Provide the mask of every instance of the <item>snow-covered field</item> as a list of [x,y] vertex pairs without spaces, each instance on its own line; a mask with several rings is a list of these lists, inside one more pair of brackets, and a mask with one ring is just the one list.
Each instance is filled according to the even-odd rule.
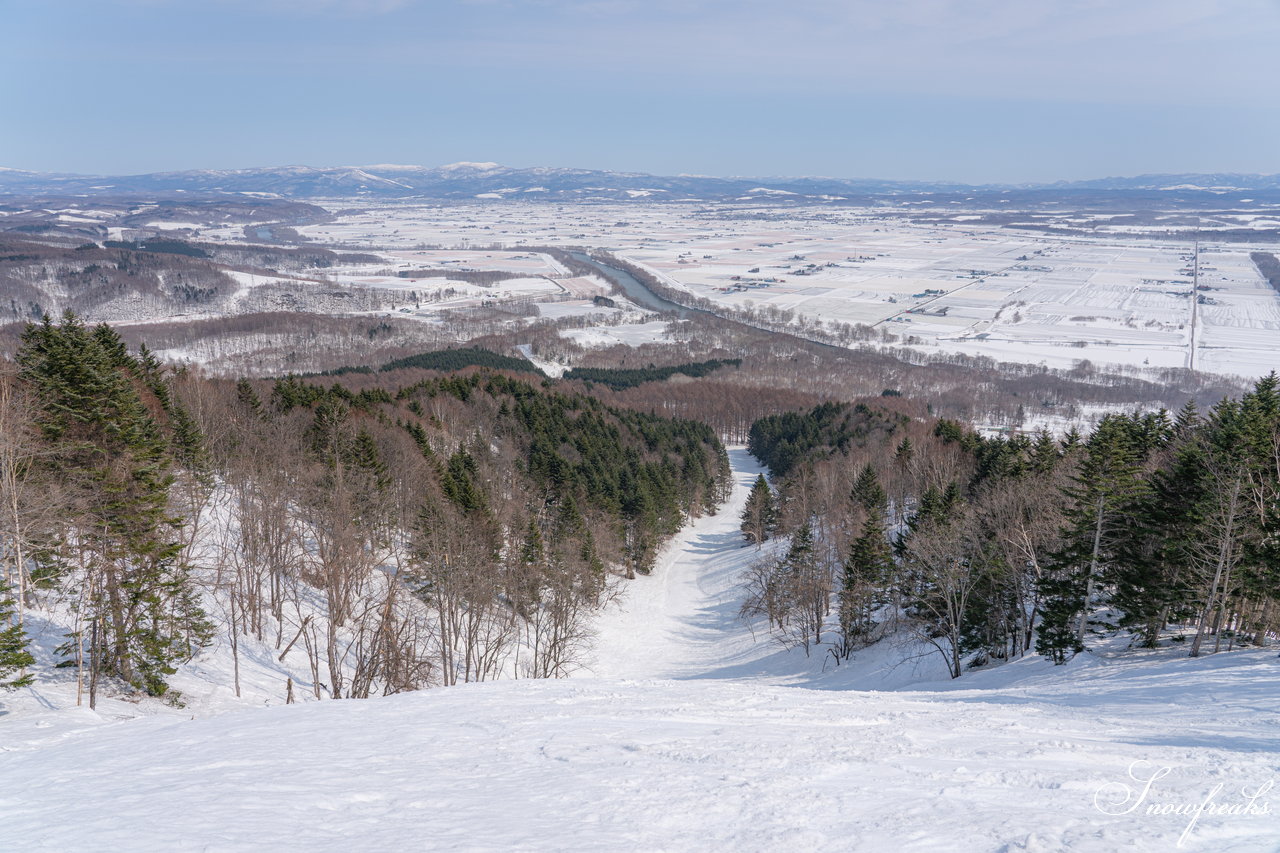
[[653,575],[636,579],[602,617],[590,671],[563,681],[494,681],[385,698],[237,710],[225,693],[205,704],[194,689],[187,710],[112,704],[106,713],[44,706],[32,691],[0,697],[0,811],[5,823],[0,848],[20,850],[641,850],[1090,851],[1151,850],[1274,851],[1280,837],[1272,780],[1280,774],[1279,665],[1272,651],[1234,652],[1191,661],[1174,649],[1139,654],[1110,649],[1056,668],[1033,658],[948,681],[932,661],[886,642],[842,666],[776,647],[737,618],[739,576],[758,551],[742,545],[736,521],[758,467],[741,450],[732,453],[738,487],[721,513],[693,521],[664,552]]
[[[961,354],[1068,369],[1087,362],[1133,368],[1189,368],[1256,379],[1274,368],[1273,344],[1280,334],[1280,295],[1261,277],[1249,256],[1252,251],[1280,252],[1274,233],[1276,210],[1248,199],[1223,198],[1223,210],[1190,217],[1181,212],[1142,211],[1130,214],[993,210],[970,204],[857,207],[788,204],[774,193],[732,203],[667,201],[555,203],[517,200],[496,190],[496,198],[453,203],[329,200],[332,220],[295,229],[303,238],[346,255],[346,259],[305,276],[264,270],[232,272],[239,288],[231,298],[190,320],[222,313],[292,310],[415,318],[434,325],[461,312],[494,315],[514,306],[501,323],[525,323],[535,302],[541,317],[608,328],[612,323],[590,300],[611,290],[601,278],[575,276],[549,255],[524,246],[582,246],[608,249],[679,289],[729,309],[755,312],[762,324],[822,324],[827,335],[858,325],[873,327],[872,341],[934,355]],[[159,235],[228,242],[245,241],[244,225],[206,225],[197,233],[186,220],[158,218],[132,229],[112,225],[112,237]],[[662,341],[658,326],[626,332],[585,330],[568,335],[586,346]],[[144,300],[124,300],[97,320],[140,322],[171,320]],[[59,216],[106,222],[109,212],[69,206]],[[465,272],[501,272],[515,277],[481,284]],[[415,271],[457,269],[460,277],[418,276]],[[1191,238],[1169,239],[1162,232],[1202,235],[1198,245]],[[345,299],[350,291],[368,298],[362,308]],[[848,333],[841,342],[862,345],[862,337]],[[1238,242],[1253,229],[1256,241]],[[57,291],[53,277],[40,286]]]
[[[781,312],[826,323],[862,323],[885,329],[915,349],[989,356],[1000,360],[1070,367],[1081,361],[1138,367],[1184,367],[1256,377],[1275,366],[1270,347],[1280,331],[1280,296],[1257,274],[1248,252],[1280,249],[1277,245],[1212,242],[1213,225],[1203,225],[1198,293],[1193,290],[1193,243],[1150,239],[1153,228],[1096,223],[1123,217],[1057,216],[1065,226],[1098,226],[1093,236],[1004,228],[976,221],[984,216],[956,209],[946,216],[914,217],[884,209],[678,204],[533,204],[507,201],[499,205],[380,205],[301,230],[316,241],[394,251],[408,257],[415,246],[587,245],[608,248],[687,292],[732,307]],[[1269,221],[1263,213],[1241,213],[1239,223]],[[1045,218],[1029,213],[1028,225],[1043,225]]]
[[621,344],[635,346],[665,339],[668,326],[667,322],[659,320],[645,322],[566,330],[561,335],[587,347],[605,347]]

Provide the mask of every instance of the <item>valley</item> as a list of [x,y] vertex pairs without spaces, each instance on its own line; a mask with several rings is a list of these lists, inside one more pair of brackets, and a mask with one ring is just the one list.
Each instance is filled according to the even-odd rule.
[[[1280,330],[1280,297],[1249,256],[1280,252],[1280,240],[1267,229],[1271,207],[1242,205],[1229,213],[1188,215],[1173,207],[1166,214],[1127,218],[1108,213],[1050,214],[970,207],[966,203],[900,208],[747,202],[717,203],[459,201],[426,204],[396,200],[358,203],[320,198],[308,205],[309,213],[281,207],[290,218],[249,227],[224,204],[204,211],[205,223],[149,217],[126,205],[119,213],[73,205],[46,224],[51,238],[98,228],[108,240],[166,240],[229,247],[200,251],[222,264],[222,285],[182,310],[145,298],[79,311],[116,322],[198,321],[270,311],[419,321],[416,332],[398,323],[393,338],[461,342],[474,335],[464,324],[515,330],[541,320],[562,326],[561,338],[585,347],[667,340],[664,328],[643,315],[665,304],[623,294],[613,306],[600,302],[616,288],[589,267],[572,273],[537,246],[604,251],[645,271],[685,302],[745,322],[855,349],[871,346],[941,358],[952,355],[1068,370],[1083,363],[1112,371],[1194,370],[1248,379],[1270,369],[1270,342]],[[72,291],[15,269],[14,278],[29,295],[11,307],[17,315],[77,305]],[[207,346],[190,354],[174,348],[169,357],[216,363],[219,357]],[[322,265],[288,259],[307,250],[328,256]],[[231,248],[259,243],[257,264],[244,252]],[[201,217],[198,206],[168,216]]]
[[[1280,326],[1269,203],[1124,215],[1111,206],[1045,213],[1045,197],[1014,211],[981,199],[786,200],[778,193],[659,202],[630,190],[627,200],[422,199],[307,196],[307,201],[195,199],[165,206],[119,198],[11,204],[0,226],[0,278],[9,296],[0,377],[0,527],[10,599],[0,600],[1,743],[0,805],[30,849],[345,848],[410,846],[423,836],[465,849],[772,849],[797,844],[871,850],[1053,850],[1267,850],[1274,835],[1270,718],[1277,610],[1270,576],[1277,413],[1271,351]],[[139,780],[123,801],[109,793],[120,775]]]
[[1280,845],[1280,277],[1280,5],[1269,0],[664,2],[624,0],[13,0],[0,22],[0,853],[407,853],[420,850],[510,853],[1276,853]]

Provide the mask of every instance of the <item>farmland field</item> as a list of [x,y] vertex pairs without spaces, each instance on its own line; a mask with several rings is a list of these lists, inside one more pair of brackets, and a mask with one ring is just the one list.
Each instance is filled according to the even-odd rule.
[[[731,207],[701,203],[566,205],[508,202],[499,204],[425,205],[383,204],[341,214],[336,221],[300,229],[315,242],[382,252],[389,266],[448,265],[525,273],[491,292],[491,298],[590,297],[596,282],[551,282],[563,274],[546,255],[495,254],[524,244],[603,247],[688,293],[728,307],[754,310],[773,319],[870,326],[899,344],[926,351],[964,353],[1067,368],[1082,362],[1139,367],[1182,367],[1247,376],[1264,374],[1276,363],[1271,353],[1280,336],[1280,299],[1249,260],[1249,251],[1278,249],[1264,244],[1214,243],[1209,229],[1197,246],[1193,241],[1159,239],[1148,225],[1127,231],[1111,222],[1091,236],[1064,235],[972,222],[980,216],[959,211],[929,218],[883,209],[796,207]],[[363,270],[342,278],[368,286],[404,287],[404,281]],[[1089,216],[1070,218],[1077,229]]]

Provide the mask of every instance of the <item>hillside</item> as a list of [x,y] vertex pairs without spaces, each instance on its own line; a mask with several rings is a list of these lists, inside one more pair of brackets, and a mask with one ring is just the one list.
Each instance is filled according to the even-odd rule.
[[[609,405],[562,382],[463,364],[481,351],[339,376],[229,381],[163,367],[146,349],[132,356],[114,331],[68,319],[27,329],[15,372],[0,378],[9,474],[3,532],[33,660],[15,660],[9,627],[0,637],[0,675],[19,683],[0,697],[0,803],[21,849],[381,849],[417,845],[489,850],[775,850],[788,845],[861,850],[1272,850],[1280,821],[1272,813],[1275,608],[1265,569],[1273,520],[1242,509],[1268,500],[1279,408],[1273,376],[1208,412],[1108,414],[1090,435],[984,437],[956,421],[906,414],[898,395],[763,417],[750,430],[750,449],[725,450],[709,425]],[[1234,553],[1231,578],[1206,572],[1201,539],[1214,534]],[[1071,543],[1093,542],[1092,564]]]
[[[61,691],[48,707],[136,701],[145,694],[177,708],[199,700],[208,689],[256,692],[254,667],[273,682],[258,698],[358,698],[502,677],[560,677],[578,668],[588,620],[622,579],[650,571],[658,548],[688,520],[716,507],[728,487],[728,461],[718,439],[706,425],[615,408],[481,368],[445,374],[416,368],[343,376],[323,386],[294,377],[267,382],[214,380],[166,369],[145,349],[133,357],[110,326],[89,327],[71,318],[27,328],[16,366],[0,362],[0,488],[5,510],[0,529],[0,685]],[[229,646],[230,662],[203,652]]]
[[[949,682],[942,670],[914,669],[901,648],[869,652],[832,674],[818,660],[751,641],[751,627],[733,618],[736,578],[757,551],[741,544],[734,510],[744,505],[755,468],[742,451],[733,452],[736,488],[725,510],[689,525],[600,622],[595,676],[553,681],[499,681],[369,700],[274,707],[206,717],[196,708],[127,720],[75,710],[40,710],[30,701],[5,722],[7,756],[0,768],[8,837],[24,839],[24,849],[243,850],[266,846],[326,850],[461,847],[474,850],[774,850],[795,845],[852,850],[1272,850],[1280,824],[1268,803],[1276,739],[1268,709],[1277,699],[1272,652],[1239,652],[1197,660],[1105,649],[1058,668],[1033,658]],[[1263,786],[1254,814],[1147,814],[1147,806],[1235,805]],[[1119,798],[1142,787],[1141,781],[1158,777],[1138,807],[1125,815]]]
[[[1264,751],[1275,733],[1252,709],[1275,702],[1270,662],[1248,655],[1193,665],[1111,669],[1081,665],[1065,677],[960,693],[819,692],[735,682],[494,682],[375,700],[274,708],[194,720],[174,716],[120,724],[9,753],[4,761],[6,833],[29,850],[105,849],[176,850],[463,848],[473,850],[774,850],[795,845],[844,850],[1013,850],[1148,851],[1173,849],[1191,819],[1175,815],[1105,815],[1094,806],[1095,796],[1119,791],[1132,764],[1144,780],[1166,765],[1173,771],[1154,785],[1149,803],[1200,803],[1219,781],[1228,785],[1215,802],[1240,804],[1239,785],[1264,785],[1275,771]],[[1179,849],[1225,851],[1272,851],[1280,823],[1274,815],[1203,816]],[[1231,685],[1234,699],[1223,708],[1206,709],[1197,694]],[[1146,714],[1158,708],[1168,724],[1153,730]]]

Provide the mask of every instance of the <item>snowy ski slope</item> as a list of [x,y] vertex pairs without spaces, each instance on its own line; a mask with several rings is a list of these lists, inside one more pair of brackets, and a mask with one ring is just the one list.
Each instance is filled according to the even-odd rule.
[[[654,574],[634,582],[602,619],[591,674],[563,681],[496,681],[371,700],[326,702],[240,711],[209,717],[176,712],[123,720],[92,718],[88,711],[31,711],[0,720],[0,850],[534,850],[1167,851],[1272,851],[1280,847],[1280,825],[1270,784],[1280,772],[1277,663],[1274,652],[1236,652],[1193,661],[1172,652],[1085,655],[1058,669],[1032,658],[950,682],[929,659],[903,663],[912,650],[890,646],[869,650],[839,669],[772,646],[737,619],[736,579],[758,552],[741,544],[736,519],[757,469],[743,450],[733,452],[737,488],[720,514],[696,520],[665,551]],[[1235,813],[1194,812],[1205,801]]]

